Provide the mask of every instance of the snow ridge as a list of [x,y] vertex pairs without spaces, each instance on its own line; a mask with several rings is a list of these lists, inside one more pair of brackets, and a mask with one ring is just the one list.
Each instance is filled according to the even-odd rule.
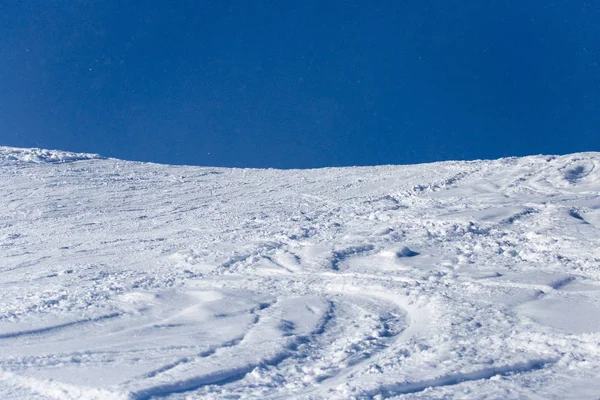
[[55,150],[48,150],[36,148],[17,148],[0,146],[0,163],[13,162],[42,163],[62,163],[94,159],[104,159],[106,158],[96,154],[81,153],[77,153]]

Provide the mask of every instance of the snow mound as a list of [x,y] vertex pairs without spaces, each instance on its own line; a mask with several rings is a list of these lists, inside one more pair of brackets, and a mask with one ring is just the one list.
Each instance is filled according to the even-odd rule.
[[4,163],[14,161],[32,163],[64,163],[84,160],[97,159],[106,159],[98,154],[78,153],[55,150],[50,150],[35,148],[17,148],[0,146],[0,162]]

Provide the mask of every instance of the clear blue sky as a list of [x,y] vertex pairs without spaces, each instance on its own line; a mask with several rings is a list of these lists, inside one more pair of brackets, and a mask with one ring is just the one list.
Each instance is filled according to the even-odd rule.
[[469,159],[600,150],[600,2],[564,0],[546,1],[439,0],[397,1],[242,1],[4,0],[0,2],[0,145],[52,148],[90,152],[126,159],[181,164],[280,168],[413,163],[453,159]]

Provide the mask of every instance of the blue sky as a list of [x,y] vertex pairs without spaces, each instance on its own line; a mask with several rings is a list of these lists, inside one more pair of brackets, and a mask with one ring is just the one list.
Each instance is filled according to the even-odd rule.
[[600,1],[483,1],[479,0],[415,1],[234,1],[8,0],[0,2],[0,145],[52,148],[99,153],[111,157],[164,163],[248,167],[305,168],[309,167],[414,163],[453,159],[470,159],[600,150]]

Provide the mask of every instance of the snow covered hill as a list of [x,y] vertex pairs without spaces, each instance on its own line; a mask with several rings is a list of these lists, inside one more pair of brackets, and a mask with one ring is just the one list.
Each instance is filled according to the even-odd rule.
[[56,151],[0,148],[0,399],[148,399],[153,398],[248,399],[372,399],[405,398],[416,399],[465,398],[598,399],[600,393],[600,153],[417,165],[284,171],[188,167],[139,163]]

